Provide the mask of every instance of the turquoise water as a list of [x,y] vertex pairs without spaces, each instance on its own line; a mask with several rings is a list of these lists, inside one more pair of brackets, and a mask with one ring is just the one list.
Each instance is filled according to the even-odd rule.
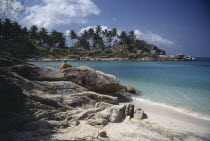
[[[135,87],[138,91],[141,100],[153,102],[157,104],[158,103],[165,106],[173,107],[179,111],[188,112],[195,116],[199,116],[201,117],[205,115],[210,117],[210,58],[198,58],[198,61],[161,61],[139,62],[108,62],[104,61],[94,62],[68,62],[75,67],[85,65],[97,70],[112,74],[116,76],[120,79],[120,82],[126,85],[131,85]],[[53,67],[59,69],[60,62],[34,62],[34,64],[41,66]],[[207,117],[204,118],[207,119]]]

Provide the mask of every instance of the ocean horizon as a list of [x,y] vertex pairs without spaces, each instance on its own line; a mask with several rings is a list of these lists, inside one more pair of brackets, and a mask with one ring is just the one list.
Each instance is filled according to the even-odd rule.
[[[151,104],[169,108],[173,110],[187,114],[201,119],[210,120],[210,58],[206,57],[197,57],[197,61],[92,61],[73,62],[69,61],[67,62],[73,66],[73,67],[84,66],[84,65],[103,72],[115,75],[115,76],[120,79],[121,84],[134,86],[138,93],[133,98],[141,102],[145,102]],[[61,62],[33,62],[33,64],[40,66],[51,67],[59,69]]]

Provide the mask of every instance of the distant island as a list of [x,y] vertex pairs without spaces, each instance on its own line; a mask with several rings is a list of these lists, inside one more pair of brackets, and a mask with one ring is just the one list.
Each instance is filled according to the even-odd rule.
[[67,45],[67,41],[64,33],[53,30],[50,33],[45,27],[39,28],[35,25],[32,25],[29,30],[26,26],[22,28],[17,22],[14,22],[9,19],[4,20],[0,20],[0,26],[1,30],[0,34],[0,40],[1,44],[0,49],[0,53],[9,56],[13,56],[17,58],[24,59],[30,61],[60,61],[64,59],[72,61],[177,61],[196,60],[194,57],[188,56],[182,54],[178,54],[170,56],[166,55],[166,51],[152,44],[147,43],[147,42],[136,37],[135,33],[132,30],[128,33],[124,31],[118,31],[116,27],[110,30],[106,29],[103,30],[101,26],[99,25],[94,28],[90,28],[81,32],[82,33],[77,33],[73,30],[70,30],[68,37],[72,40],[71,42],[72,44],[69,48]]

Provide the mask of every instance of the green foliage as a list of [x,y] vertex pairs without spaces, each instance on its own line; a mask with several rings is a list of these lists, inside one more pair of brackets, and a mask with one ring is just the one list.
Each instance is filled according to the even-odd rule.
[[[25,53],[25,56],[29,56],[31,52],[34,56],[40,57],[38,56],[45,57],[57,57],[66,56],[70,54],[88,55],[92,56],[109,55],[125,55],[129,53],[135,53],[140,50],[144,53],[150,53],[151,50],[156,50],[157,53],[164,54],[164,50],[159,49],[157,46],[146,43],[144,40],[137,39],[136,36],[132,30],[130,32],[122,31],[118,36],[118,29],[114,28],[110,30],[106,29],[103,30],[99,24],[94,28],[90,28],[82,33],[78,35],[74,30],[70,30],[69,37],[72,41],[72,47],[66,49],[66,38],[64,35],[64,33],[53,30],[50,33],[45,27],[39,28],[35,25],[32,25],[29,30],[25,27],[22,28],[17,22],[14,22],[9,19],[1,20],[0,18],[0,41],[7,41],[13,43],[12,41],[23,40],[30,40],[36,47],[35,49],[32,47],[26,48],[22,48],[14,46],[18,50],[17,54]],[[16,50],[9,47],[3,46],[6,48],[3,50]],[[33,53],[31,50],[35,50]]]

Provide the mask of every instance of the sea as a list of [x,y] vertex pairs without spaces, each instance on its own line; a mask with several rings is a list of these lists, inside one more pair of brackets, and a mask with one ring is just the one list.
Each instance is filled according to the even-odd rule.
[[[138,93],[134,98],[139,101],[172,109],[178,112],[180,112],[202,119],[206,120],[210,120],[210,58],[204,58],[198,57],[196,61],[136,61],[91,61],[75,62],[67,61],[74,67],[83,66],[87,66],[92,68],[96,70],[102,71],[106,73],[115,75],[119,79],[122,84],[134,86]],[[33,62],[35,65],[49,67],[57,68],[58,70],[61,62]]]

